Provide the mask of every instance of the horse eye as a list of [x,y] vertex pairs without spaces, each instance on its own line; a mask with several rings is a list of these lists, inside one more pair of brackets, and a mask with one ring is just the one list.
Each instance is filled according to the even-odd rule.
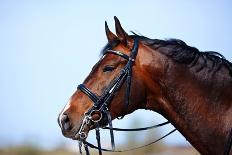
[[114,70],[116,68],[112,66],[107,66],[103,68],[103,72],[110,72]]

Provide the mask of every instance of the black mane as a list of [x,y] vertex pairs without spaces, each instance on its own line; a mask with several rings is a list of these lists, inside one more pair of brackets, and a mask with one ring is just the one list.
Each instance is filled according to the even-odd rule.
[[228,70],[232,78],[232,63],[226,59],[223,55],[217,52],[211,51],[200,52],[197,48],[189,46],[183,41],[178,39],[158,40],[160,39],[150,39],[146,37],[142,36],[140,36],[134,33],[133,37],[139,37],[142,42],[154,48],[154,49],[158,49],[164,47],[164,48],[168,48],[164,54],[171,58],[177,62],[181,63],[188,64],[192,67],[192,66],[196,65],[199,59],[202,58],[204,62],[203,63],[201,67],[196,71],[198,71],[202,70],[207,64],[208,60],[212,62],[211,72],[217,72],[223,66],[225,66]]
[[[177,39],[159,40],[161,39],[151,39],[144,36],[141,36],[133,32],[132,31],[133,35],[130,36],[133,37],[138,37],[140,41],[141,41],[145,44],[155,49],[166,48],[169,50],[165,50],[164,54],[171,58],[177,62],[187,64],[191,66],[189,67],[192,67],[197,64],[197,63],[200,58],[203,59],[203,63],[199,69],[198,68],[197,72],[202,70],[202,69],[206,67],[207,63],[207,62],[211,61],[212,62],[212,66],[210,70],[210,71],[215,72],[217,72],[223,66],[228,69],[229,73],[232,78],[232,63],[226,59],[223,55],[217,52],[211,51],[207,51],[203,52],[194,47],[188,46],[184,41]],[[107,50],[107,49],[111,49],[118,45],[121,42],[118,40],[114,40],[106,45],[101,52],[101,55],[104,55]]]

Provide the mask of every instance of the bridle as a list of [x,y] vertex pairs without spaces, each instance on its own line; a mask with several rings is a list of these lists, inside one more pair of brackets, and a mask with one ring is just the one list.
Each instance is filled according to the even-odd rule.
[[[131,83],[132,69],[133,62],[134,62],[137,55],[138,49],[138,39],[136,36],[134,39],[134,43],[130,56],[127,55],[119,51],[109,50],[107,50],[105,54],[113,54],[121,57],[127,60],[128,61],[124,68],[121,70],[119,74],[110,84],[104,91],[100,97],[99,97],[89,89],[83,84],[79,84],[78,89],[80,90],[88,96],[93,102],[94,103],[92,107],[86,112],[85,112],[83,120],[79,131],[78,134],[82,140],[86,138],[87,135],[83,131],[85,124],[87,125],[91,122],[95,123],[96,129],[96,135],[99,135],[100,135],[99,130],[99,123],[102,119],[104,113],[107,117],[110,128],[112,128],[112,121],[111,116],[108,109],[108,106],[110,103],[115,94],[120,88],[123,84],[126,79],[126,91],[125,98],[124,107],[126,110],[129,104],[130,88]],[[113,130],[110,130],[111,135],[111,139],[112,149],[114,150],[115,148],[113,132]],[[96,114],[100,115],[99,119],[95,120],[91,119],[94,114]],[[99,146],[100,145],[100,141],[99,140],[98,145]],[[97,137],[98,140],[98,136]]]
[[[132,72],[132,66],[137,54],[138,50],[138,40],[137,36],[134,40],[134,45],[131,52],[130,56],[127,55],[119,51],[109,50],[107,50],[105,54],[112,54],[117,55],[127,60],[128,61],[124,68],[121,70],[119,74],[110,84],[103,92],[101,96],[99,97],[89,89],[83,84],[80,84],[77,88],[89,97],[93,102],[94,103],[92,107],[84,114],[84,118],[82,122],[82,124],[78,133],[81,139],[86,138],[86,134],[82,131],[84,127],[84,124],[89,124],[89,121],[91,121],[98,125],[102,118],[104,113],[108,118],[108,120],[111,119],[111,116],[108,109],[108,106],[110,103],[115,94],[120,88],[123,84],[126,79],[126,88],[125,101],[124,108],[128,109],[127,108],[129,104],[130,89]],[[99,119],[95,120],[91,119],[94,114],[98,114],[99,115]]]
[[[130,96],[130,92],[132,73],[132,67],[135,61],[138,52],[139,42],[138,37],[134,37],[134,43],[133,47],[129,56],[119,51],[112,50],[108,49],[104,54],[113,54],[121,57],[127,60],[127,63],[116,78],[115,78],[103,92],[101,96],[98,96],[83,84],[78,85],[77,89],[78,89],[90,98],[94,103],[92,107],[85,113],[79,130],[76,134],[76,138],[78,136],[80,137],[79,146],[79,150],[82,155],[82,144],[84,144],[85,152],[86,150],[86,155],[90,155],[88,147],[94,148],[99,150],[99,155],[102,155],[102,151],[115,152],[123,152],[138,149],[155,143],[173,133],[176,129],[171,130],[170,132],[158,139],[150,143],[143,146],[138,147],[126,150],[115,150],[115,146],[114,137],[113,131],[139,131],[146,130],[159,127],[165,125],[169,123],[168,121],[160,124],[148,127],[143,128],[129,129],[125,129],[113,128],[111,115],[109,111],[108,107],[116,92],[120,89],[122,85],[126,82],[126,88],[124,106],[124,112],[120,120],[124,117],[130,103],[129,100]],[[100,121],[107,120],[109,127],[103,127],[103,129],[109,129],[110,131],[111,143],[112,149],[105,149],[101,147],[100,134]],[[96,132],[96,136],[98,147],[86,141],[87,135],[84,131],[85,127],[91,125],[92,123],[95,127]],[[225,155],[229,154],[232,142],[232,130],[231,130],[228,142],[225,148]],[[93,117],[96,113],[99,117],[97,119],[93,119]]]
[[[118,150],[115,150],[115,146],[113,130],[118,131],[139,131],[146,130],[159,127],[167,124],[170,122],[165,122],[160,124],[149,127],[132,129],[125,129],[113,128],[111,115],[108,109],[110,103],[116,92],[120,89],[122,85],[126,82],[126,87],[123,116],[119,118],[121,119],[123,118],[129,105],[130,91],[131,82],[132,74],[132,67],[136,58],[138,52],[139,42],[138,36],[134,38],[134,43],[133,47],[129,56],[125,54],[120,51],[110,50],[111,49],[106,50],[105,54],[113,54],[121,57],[127,60],[127,64],[121,70],[119,74],[109,85],[103,92],[101,96],[98,96],[83,84],[78,85],[77,89],[84,93],[86,95],[92,100],[94,104],[89,110],[85,112],[79,131],[76,133],[76,137],[78,136],[80,137],[79,146],[80,154],[82,154],[82,143],[84,144],[85,150],[87,155],[89,154],[88,146],[92,148],[98,149],[100,155],[102,154],[102,151],[121,152],[142,148],[140,147],[122,151]],[[111,142],[112,150],[101,148],[100,135],[100,122],[106,119],[110,127],[103,127],[103,129],[110,129]],[[94,146],[94,145],[86,141],[87,136],[84,130],[86,126],[91,126],[89,125],[94,124],[96,132],[96,137],[98,146]],[[152,144],[162,139],[170,134],[176,130],[176,128],[166,135],[155,141],[142,147],[144,147]],[[93,119],[93,116],[97,114],[98,115],[98,119]]]

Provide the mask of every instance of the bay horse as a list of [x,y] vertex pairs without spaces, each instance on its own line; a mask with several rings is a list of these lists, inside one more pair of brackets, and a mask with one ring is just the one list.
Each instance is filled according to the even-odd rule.
[[[108,110],[112,119],[118,118],[133,112],[138,109],[144,109],[151,110],[160,114],[172,123],[175,128],[203,155],[217,155],[228,154],[232,155],[230,151],[232,135],[232,63],[227,60],[219,53],[210,51],[206,52],[200,52],[197,48],[189,46],[183,41],[176,39],[163,40],[155,39],[151,39],[136,34],[128,35],[121,25],[116,16],[115,21],[116,34],[111,32],[106,23],[105,28],[108,42],[102,51],[102,56],[83,83],[71,97],[69,101],[59,115],[58,122],[65,137],[71,138],[77,140],[81,140],[80,130],[87,136],[88,132],[97,127],[93,125],[84,124],[86,113],[96,105],[93,101],[97,102],[99,97],[111,86],[107,93],[115,89],[115,81],[130,62],[131,72],[124,74],[130,77],[129,89],[127,79],[123,80],[108,102],[104,107]],[[106,116],[94,110],[94,114],[91,116],[100,121],[100,128],[109,123],[103,119]],[[128,99],[125,107],[125,93]],[[133,58],[133,49],[136,53]]]

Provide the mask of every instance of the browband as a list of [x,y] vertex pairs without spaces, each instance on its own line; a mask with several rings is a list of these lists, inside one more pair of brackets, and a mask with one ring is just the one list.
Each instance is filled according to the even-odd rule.
[[108,50],[104,53],[107,54],[107,53],[117,55],[129,61],[130,57],[127,55],[119,51],[112,50]]

